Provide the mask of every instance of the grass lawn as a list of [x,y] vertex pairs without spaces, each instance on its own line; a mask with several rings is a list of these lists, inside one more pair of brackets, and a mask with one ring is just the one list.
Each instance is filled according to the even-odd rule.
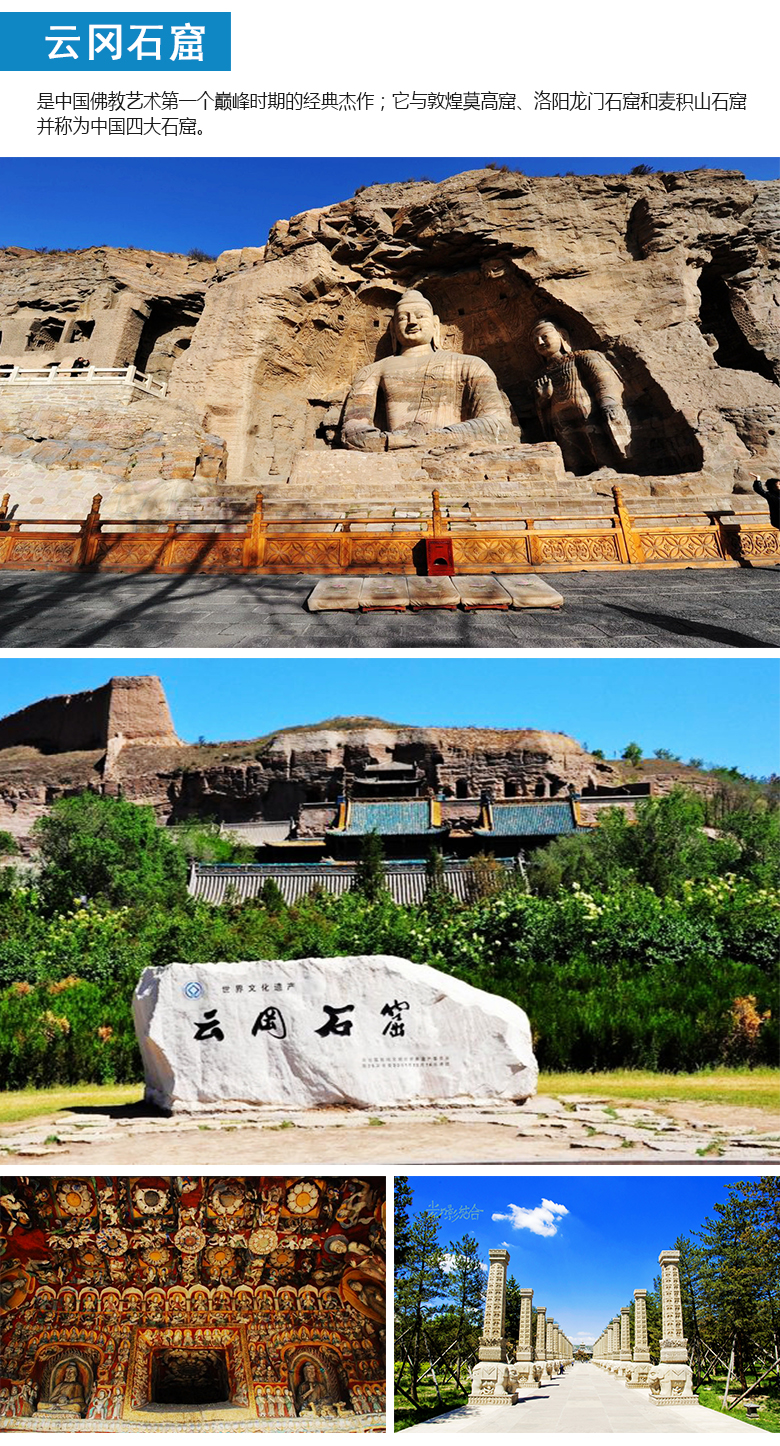
[[[699,1387],[697,1394],[701,1405],[756,1426],[771,1432],[780,1432],[780,1388],[776,1379],[768,1377],[759,1385],[756,1391],[746,1398],[746,1402],[726,1411],[721,1407],[725,1385],[725,1376]],[[759,1405],[758,1416],[749,1417],[745,1408],[750,1401]],[[739,1383],[732,1381],[730,1397],[733,1401],[740,1391]],[[755,1377],[748,1375],[748,1385]]]
[[751,1107],[780,1112],[780,1070],[766,1066],[753,1069],[712,1069],[690,1074],[667,1074],[644,1071],[619,1070],[600,1073],[541,1073],[537,1092],[554,1096],[587,1095],[619,1102],[633,1099],[660,1103],[668,1101]]
[[421,1404],[419,1408],[415,1408],[407,1398],[396,1391],[394,1402],[395,1430],[401,1430],[465,1404],[468,1397],[468,1387],[460,1393],[452,1381],[440,1381],[440,1390],[444,1405],[440,1402],[433,1383],[428,1376],[417,1388]]
[[[583,1095],[616,1102],[631,1100],[662,1103],[668,1101],[735,1106],[741,1105],[780,1113],[780,1070],[762,1067],[754,1069],[715,1069],[693,1074],[668,1074],[626,1070],[598,1073],[541,1073],[537,1092],[552,1096]],[[140,1083],[116,1086],[82,1085],[46,1089],[0,1092],[0,1124],[10,1124],[76,1107],[107,1106],[140,1102],[145,1088]]]
[[105,1086],[87,1084],[80,1086],[64,1086],[58,1088],[0,1092],[0,1124],[21,1122],[36,1116],[44,1116],[76,1107],[109,1106],[138,1102],[143,1098],[144,1088],[142,1084],[131,1085]]

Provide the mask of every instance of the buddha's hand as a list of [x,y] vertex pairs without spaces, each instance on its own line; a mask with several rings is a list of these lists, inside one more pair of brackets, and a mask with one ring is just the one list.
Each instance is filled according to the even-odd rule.
[[553,395],[553,385],[551,379],[545,375],[534,381],[534,388],[536,395],[538,401],[551,400]]

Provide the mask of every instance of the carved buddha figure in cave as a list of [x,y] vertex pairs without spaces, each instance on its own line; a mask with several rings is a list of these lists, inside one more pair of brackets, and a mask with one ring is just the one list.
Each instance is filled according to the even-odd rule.
[[318,1416],[336,1414],[336,1404],[324,1376],[317,1368],[313,1362],[306,1362],[303,1367],[301,1379],[296,1391],[295,1404],[299,1415],[309,1411]]
[[346,405],[341,433],[342,444],[349,449],[373,452],[419,447],[464,447],[474,443],[506,442],[514,439],[509,411],[492,370],[482,359],[440,349],[440,323],[429,300],[413,289],[402,296],[394,309],[390,330],[394,354],[363,368],[355,377]]
[[536,407],[547,439],[556,441],[560,445],[567,469],[580,476],[605,466],[621,470],[630,457],[631,441],[630,424],[623,405],[623,386],[616,370],[601,353],[591,350],[574,351],[567,335],[555,322],[544,318],[532,331],[532,347],[545,366],[545,371],[535,382]]
[[56,1411],[82,1416],[86,1408],[86,1401],[83,1384],[77,1366],[72,1362],[68,1362],[59,1381],[51,1387],[47,1401],[40,1403],[38,1409],[45,1412]]

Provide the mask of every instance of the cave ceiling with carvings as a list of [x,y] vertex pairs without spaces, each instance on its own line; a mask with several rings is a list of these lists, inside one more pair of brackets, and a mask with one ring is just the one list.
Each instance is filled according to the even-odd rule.
[[21,1264],[31,1283],[57,1288],[67,1285],[141,1289],[200,1284],[210,1287],[250,1285],[338,1287],[357,1272],[379,1275],[384,1254],[385,1186],[384,1178],[256,1177],[7,1178],[0,1182],[0,1280]]

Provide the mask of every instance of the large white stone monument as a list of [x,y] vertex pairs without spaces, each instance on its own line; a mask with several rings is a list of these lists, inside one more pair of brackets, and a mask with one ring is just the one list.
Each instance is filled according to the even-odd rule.
[[134,995],[134,1019],[145,1071],[147,1100],[170,1112],[246,1108],[261,1105],[301,1108],[340,1104],[366,1108],[398,1105],[522,1101],[535,1092],[538,1074],[527,1016],[518,1006],[426,966],[388,955],[232,963],[174,964],[145,970]]

